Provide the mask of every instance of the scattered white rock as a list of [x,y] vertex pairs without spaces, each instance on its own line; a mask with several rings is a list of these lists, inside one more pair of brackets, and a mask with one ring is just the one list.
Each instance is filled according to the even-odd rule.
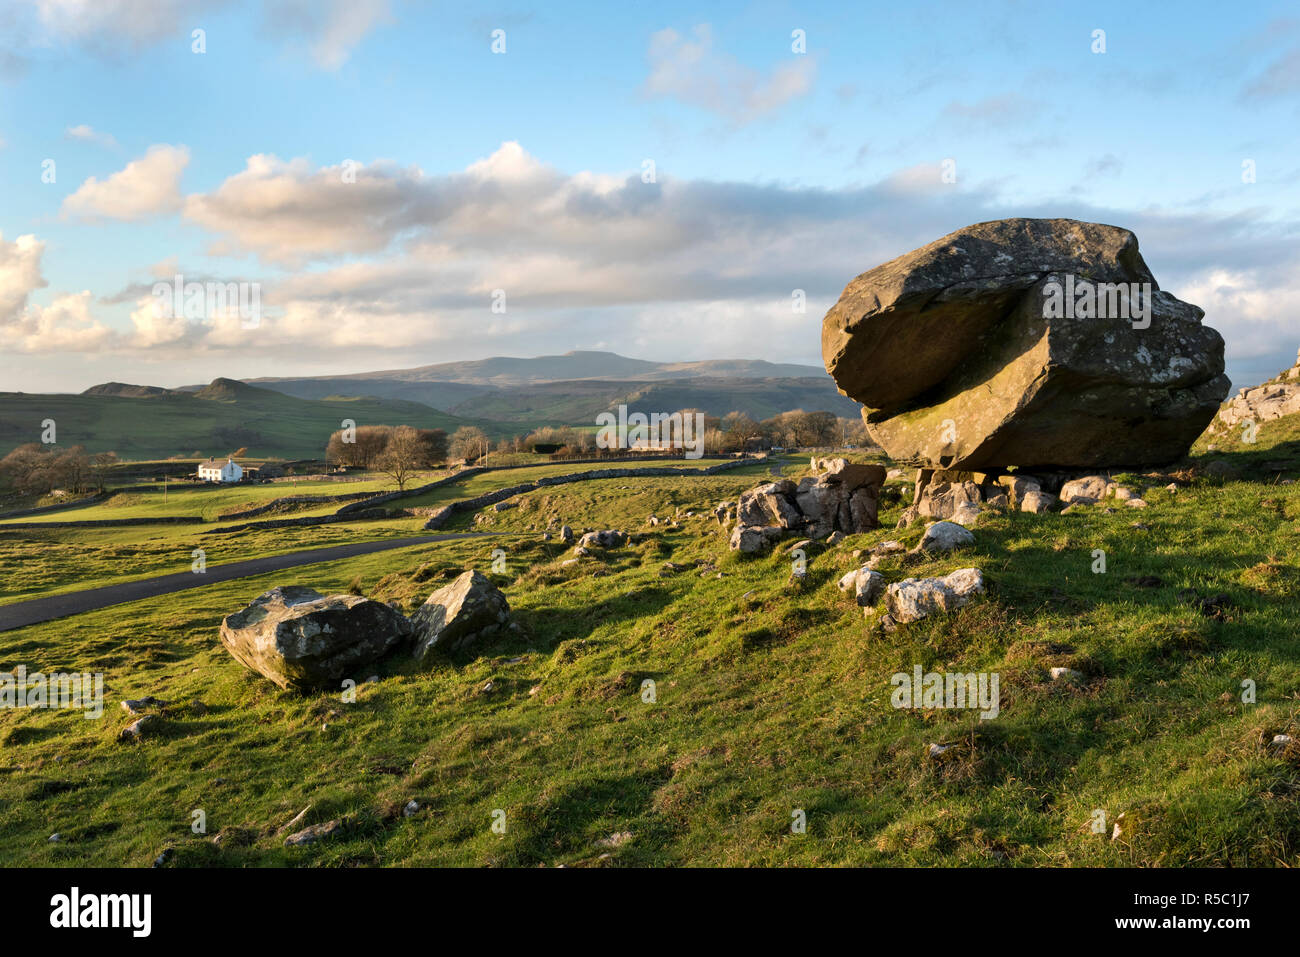
[[954,522],[948,521],[940,521],[929,524],[915,551],[932,553],[952,550],[974,543],[974,536],[968,529]]
[[951,613],[966,604],[972,596],[985,592],[982,574],[977,568],[962,568],[941,578],[909,579],[889,585],[885,594],[886,610],[893,620],[902,624],[918,621],[939,613]]
[[1127,507],[1143,509],[1148,507],[1148,503],[1142,498],[1131,498],[1126,503]]
[[138,740],[144,736],[148,729],[156,723],[157,719],[154,715],[145,715],[122,730],[119,735],[119,740],[126,742]]
[[940,756],[953,747],[953,745],[946,745],[935,743],[930,743],[928,750],[928,756],[933,759]]
[[151,696],[147,696],[141,699],[128,699],[121,702],[121,707],[130,714],[137,716],[142,715],[151,708],[161,708],[166,706],[166,702]]
[[629,831],[624,831],[611,834],[606,837],[598,839],[595,843],[596,847],[616,849],[631,841],[633,837],[633,833]]
[[1066,667],[1052,667],[1049,672],[1052,680],[1057,681],[1080,682],[1084,677],[1082,673],[1076,670]]
[[321,824],[313,825],[289,836],[285,841],[285,846],[301,846],[313,843],[318,840],[332,836],[342,828],[342,820],[336,819]]

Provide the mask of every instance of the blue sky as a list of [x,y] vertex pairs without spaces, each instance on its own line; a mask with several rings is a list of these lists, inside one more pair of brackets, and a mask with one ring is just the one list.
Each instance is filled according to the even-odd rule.
[[[1300,15],[1291,4],[1148,4],[983,3],[845,4],[818,3],[461,5],[395,0],[0,0],[0,390],[73,391],[107,379],[174,386],[213,378],[365,371],[466,358],[602,349],[650,359],[758,358],[819,364],[819,318],[853,276],[960,226],[1005,215],[1074,216],[1133,228],[1160,285],[1206,309],[1206,322],[1224,333],[1234,384],[1250,384],[1292,363],[1300,336]],[[191,279],[259,284],[265,315],[255,329],[224,316],[152,317],[151,284],[179,272]],[[807,313],[790,309],[794,288],[807,291]],[[193,53],[192,30],[203,29],[206,52]],[[955,163],[956,183],[942,182],[943,160]],[[493,30],[504,30],[505,53],[493,53]],[[505,312],[491,312],[494,291],[505,292]],[[792,50],[792,33],[803,30],[807,52]],[[45,161],[54,161],[54,182],[41,182]]]

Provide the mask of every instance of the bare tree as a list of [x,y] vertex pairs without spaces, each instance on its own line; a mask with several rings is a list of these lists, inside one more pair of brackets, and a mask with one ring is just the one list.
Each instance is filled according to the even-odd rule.
[[454,459],[463,459],[468,462],[486,456],[490,446],[490,442],[486,434],[479,428],[472,426],[462,426],[452,436],[449,448],[449,456]]
[[429,447],[427,442],[414,427],[400,426],[392,431],[385,448],[374,462],[376,468],[394,479],[399,490],[404,490],[413,474],[429,465]]

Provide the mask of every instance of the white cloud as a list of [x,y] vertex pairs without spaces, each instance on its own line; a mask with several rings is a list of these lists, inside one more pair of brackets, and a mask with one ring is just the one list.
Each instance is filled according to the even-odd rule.
[[374,28],[394,22],[389,0],[275,0],[267,7],[267,15],[273,29],[284,30],[292,35],[305,37],[313,60],[320,69],[337,70],[349,59],[353,51]]
[[65,137],[77,141],[88,142],[111,148],[116,148],[118,144],[111,134],[98,132],[88,125],[82,124],[69,127],[65,130]]
[[131,162],[123,169],[100,181],[93,176],[88,179],[71,195],[66,198],[62,207],[63,213],[87,219],[105,218],[129,221],[176,211],[181,207],[180,178],[189,161],[190,155],[187,148],[161,144],[150,147],[145,156]]
[[396,235],[420,222],[427,201],[432,201],[419,168],[372,166],[355,168],[355,182],[344,182],[350,168],[341,165],[313,170],[304,158],[285,162],[272,155],[256,155],[249,158],[245,170],[227,179],[215,192],[186,197],[185,217],[213,232],[226,235],[229,239],[214,246],[212,252],[255,251],[269,261],[292,263],[314,258],[379,251],[388,245]]
[[23,0],[38,13],[41,25],[52,40],[82,43],[108,51],[118,42],[124,42],[137,50],[170,37],[180,37],[188,47],[188,28],[203,26],[198,20],[204,15],[227,5],[227,0]]
[[644,87],[645,94],[654,97],[667,97],[717,114],[735,122],[748,122],[811,91],[816,73],[816,61],[809,55],[790,54],[790,59],[779,64],[766,76],[726,54],[713,50],[713,32],[709,23],[695,26],[689,39],[669,27],[651,35],[648,53],[650,72]]
[[[357,169],[354,183],[343,182],[343,166],[316,168],[306,160],[258,156],[210,192],[185,198],[186,220],[213,232],[215,248],[297,268],[281,278],[207,275],[170,257],[146,270],[154,278],[184,273],[186,280],[262,281],[263,319],[257,329],[244,329],[234,315],[176,321],[153,313],[149,279],[101,302],[133,305],[128,328],[106,339],[85,338],[97,351],[150,358],[266,354],[268,349],[299,363],[330,361],[362,370],[489,354],[541,354],[601,341],[615,351],[664,359],[751,355],[817,362],[821,316],[857,274],[971,223],[1010,216],[1071,217],[1126,226],[1139,235],[1144,255],[1164,288],[1206,309],[1206,322],[1226,336],[1229,357],[1293,354],[1299,336],[1292,320],[1300,306],[1300,255],[1292,238],[1296,225],[1271,220],[1266,209],[1225,218],[1193,212],[1116,210],[1075,199],[1013,206],[992,186],[945,186],[935,164],[902,169],[870,185],[838,189],[661,178],[647,185],[637,172],[560,172],[511,142],[461,171],[430,176],[417,168],[374,163]],[[32,236],[0,246],[0,307],[32,324],[37,316],[27,297],[40,284],[39,245]],[[506,314],[489,310],[495,289],[506,291]],[[807,294],[806,313],[790,308],[795,288]],[[67,303],[58,322],[73,322]]]
[[41,274],[41,259],[45,246],[33,235],[23,235],[12,241],[5,241],[0,232],[0,326],[18,321],[27,305],[29,296],[34,291],[47,285]]

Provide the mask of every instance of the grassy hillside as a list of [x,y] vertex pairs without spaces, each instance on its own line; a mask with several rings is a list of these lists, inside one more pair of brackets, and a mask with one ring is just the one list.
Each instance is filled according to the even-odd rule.
[[[0,393],[0,456],[22,443],[40,441],[42,420],[55,419],[59,446],[84,445],[88,451],[116,451],[121,457],[134,459],[189,454],[222,455],[244,446],[251,457],[268,456],[290,458],[322,456],[329,436],[348,417],[359,425],[384,424],[446,429],[450,434],[466,420],[413,402],[367,398],[301,399],[221,378],[197,393],[168,392],[142,395],[100,394],[67,395]],[[503,433],[498,423],[473,422],[493,434]]]
[[[203,548],[210,565],[324,546],[421,534],[425,518],[411,517],[308,528],[249,530],[227,535],[204,533],[242,520],[219,521],[220,514],[256,506],[280,497],[392,491],[396,488],[386,476],[359,482],[283,482],[215,488],[175,488],[145,493],[118,494],[101,503],[70,511],[6,520],[0,524],[17,527],[0,528],[0,604],[182,571],[190,567],[192,549]],[[484,473],[390,503],[393,508],[430,507],[585,467],[566,463]],[[36,522],[199,516],[213,525],[150,525],[89,529],[22,528]],[[284,514],[264,514],[261,519],[332,514],[342,502],[301,505]],[[619,467],[708,467],[720,459],[627,462]],[[759,467],[751,465],[728,474],[742,476],[717,488],[732,491],[750,484]],[[414,478],[412,487],[431,481],[445,473],[427,473]],[[630,487],[630,481],[610,480],[596,486]]]
[[[891,537],[913,545],[923,529],[892,530],[901,501],[883,511],[884,527],[811,552],[807,582],[793,584],[788,554],[740,559],[710,515],[686,516],[755,483],[757,475],[618,480],[542,489],[478,524],[496,535],[272,574],[0,634],[0,661],[106,673],[106,717],[92,722],[71,711],[0,711],[0,853],[11,863],[144,866],[168,846],[175,866],[436,864],[520,866],[911,864],[1142,866],[1300,866],[1300,749],[1270,746],[1274,734],[1300,735],[1300,643],[1292,623],[1300,592],[1300,486],[1202,478],[1174,494],[1129,475],[1151,506],[1143,511],[1097,505],[1062,515],[991,512],[966,550],[906,566],[898,556],[881,566],[890,581],[978,565],[990,591],[953,615],[882,633],[834,585],[859,550]],[[302,583],[327,592],[351,588],[410,607],[463,568],[490,569],[493,548],[506,552],[503,586],[521,630],[418,674],[399,660],[346,704],[339,693],[287,694],[236,664],[216,641],[219,619],[274,584]],[[913,668],[1001,674],[1001,714],[987,722],[970,712],[893,709],[890,676]],[[572,553],[539,534],[559,522],[638,529],[640,542],[564,567]],[[115,740],[129,719],[116,702],[149,694],[166,700],[157,734],[134,746]],[[341,834],[292,850],[275,831],[307,807],[303,825],[342,818]],[[681,529],[647,526],[648,514],[680,517]],[[1056,665],[1082,672],[1079,684],[1050,679]],[[206,812],[207,834],[190,832],[195,809]],[[807,834],[791,833],[792,812],[806,814]],[[1242,702],[1243,680],[1256,682],[1258,702]],[[1108,554],[1105,574],[1092,572],[1096,548]],[[505,833],[491,829],[495,811],[505,811]],[[655,701],[643,700],[644,681],[655,682]]]
[[625,403],[633,411],[671,411],[696,407],[718,417],[733,411],[746,412],[758,421],[798,407],[807,411],[831,411],[843,417],[858,417],[861,406],[837,392],[831,378],[806,378],[746,379],[691,379],[644,382],[589,380],[549,383],[491,391],[474,396],[451,408],[456,415],[481,417],[502,421],[546,421],[575,425],[592,425],[599,414]]

